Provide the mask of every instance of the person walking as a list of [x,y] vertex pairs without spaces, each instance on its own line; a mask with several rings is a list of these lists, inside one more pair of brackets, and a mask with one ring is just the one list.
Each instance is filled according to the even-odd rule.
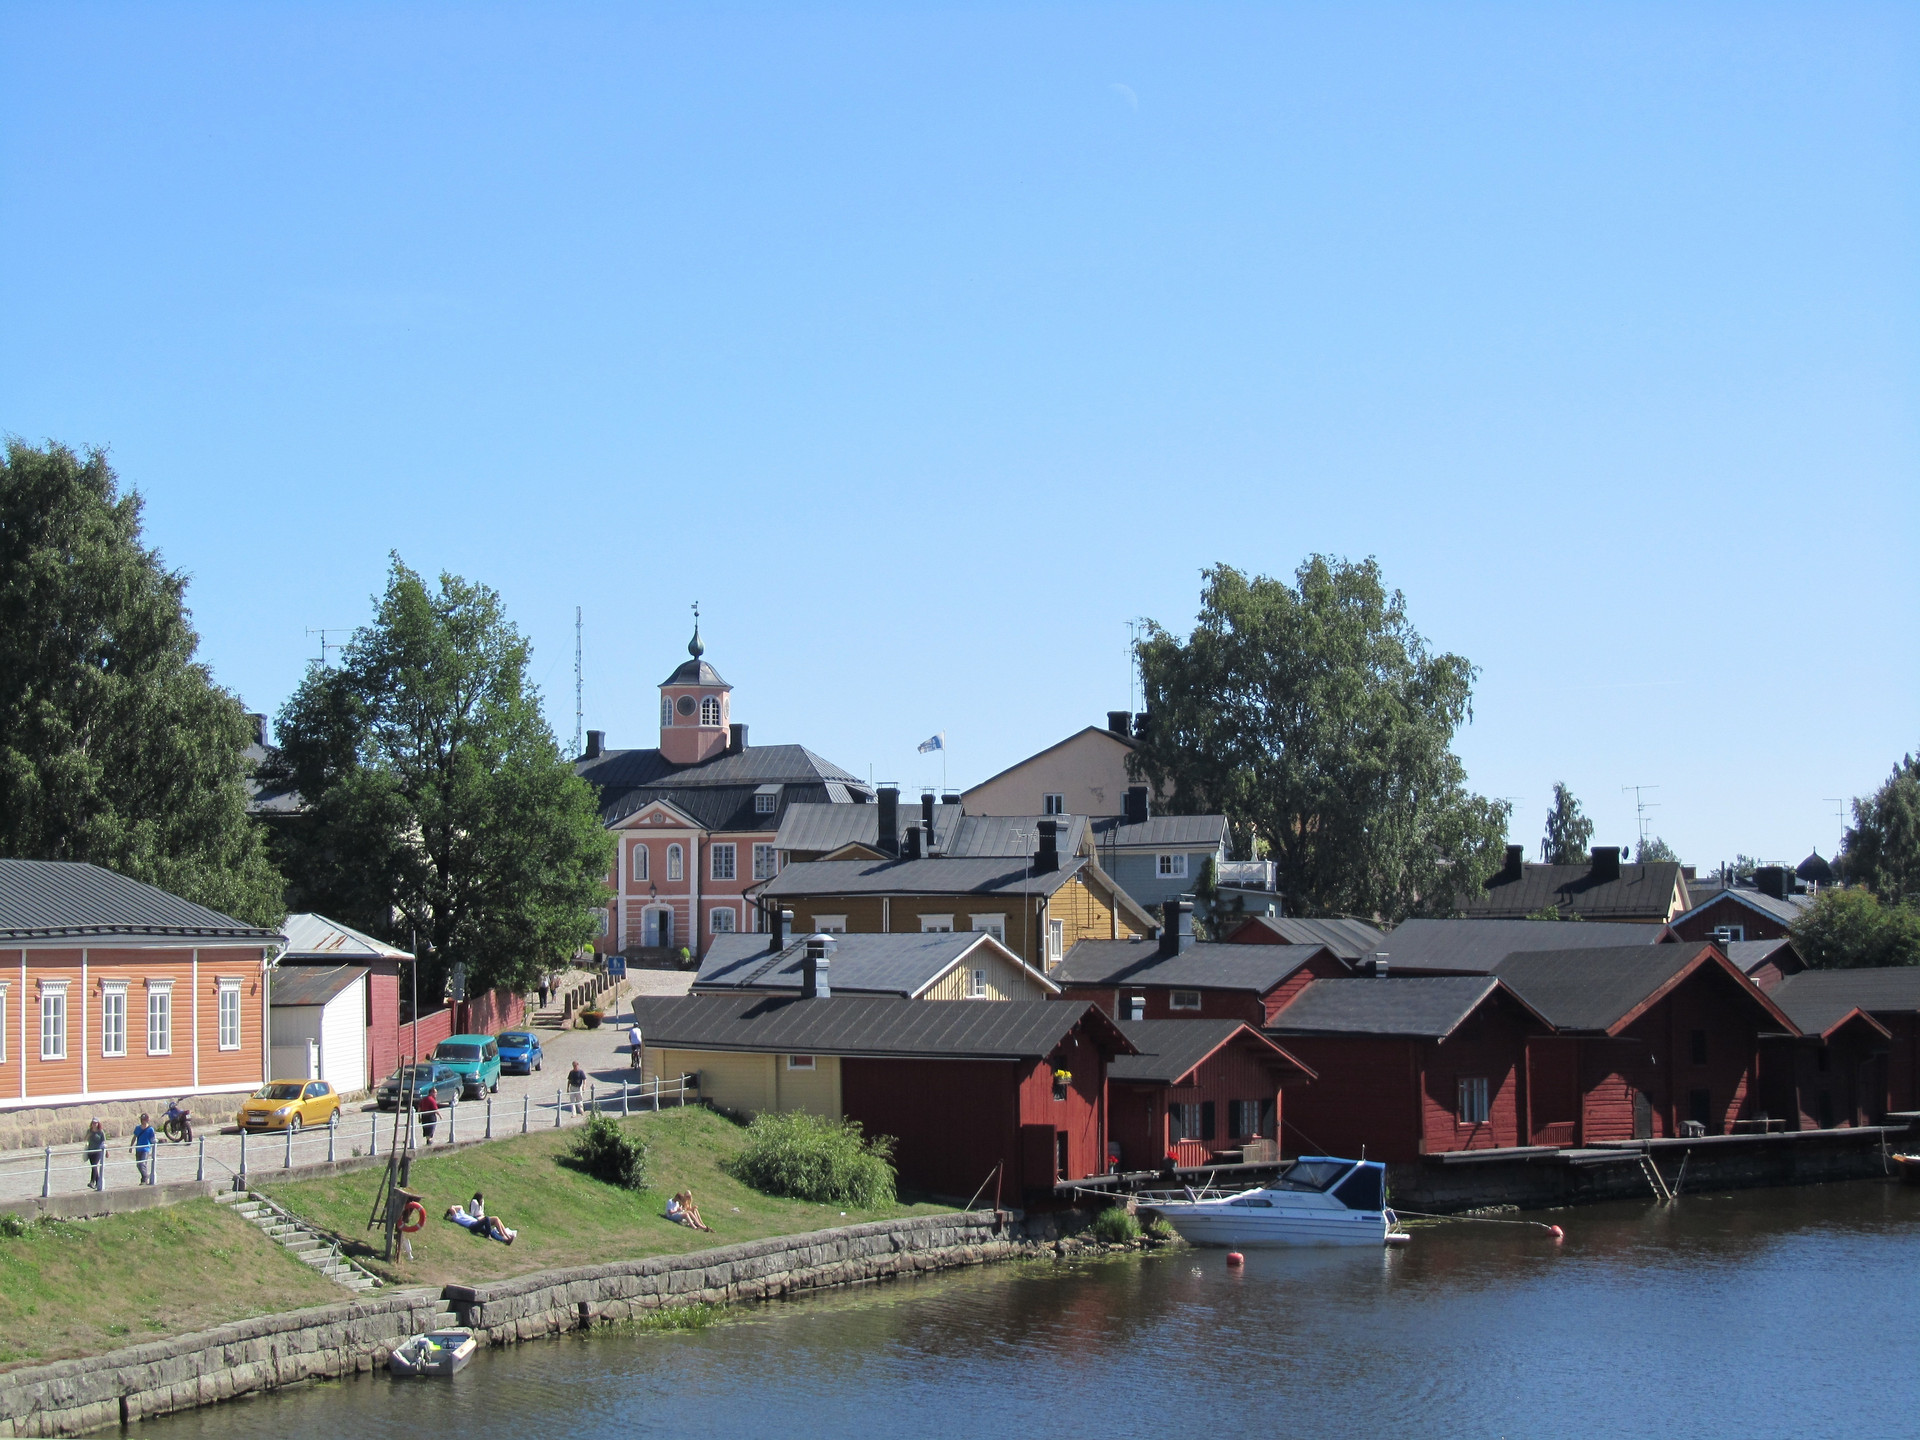
[[551,977],[546,972],[542,972],[539,982],[538,992],[539,1008],[543,1010],[548,1006],[552,988]]
[[417,1103],[416,1109],[419,1115],[424,1144],[433,1144],[437,1124],[437,1120],[440,1107],[435,1089],[429,1088],[425,1094]]
[[642,1070],[643,1040],[642,1031],[636,1019],[631,1025],[627,1035],[630,1051],[630,1069],[637,1071]]
[[579,1114],[582,1110],[582,1092],[586,1082],[586,1075],[577,1058],[573,1063],[567,1077],[567,1088],[569,1105],[572,1113]]
[[130,1149],[140,1175],[140,1184],[152,1186],[155,1182],[154,1151],[157,1137],[148,1114],[143,1112],[133,1133]]
[[85,1152],[90,1174],[88,1188],[97,1191],[104,1191],[104,1168],[106,1153],[106,1137],[99,1117],[93,1117],[85,1137]]

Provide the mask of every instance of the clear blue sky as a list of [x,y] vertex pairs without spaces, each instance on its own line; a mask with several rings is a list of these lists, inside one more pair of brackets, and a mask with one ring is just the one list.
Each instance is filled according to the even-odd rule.
[[657,684],[684,653],[690,600],[755,742],[800,741],[864,776],[939,781],[914,744],[944,729],[954,783],[971,782],[1128,702],[1127,619],[1190,625],[1205,564],[1286,576],[1309,551],[1378,558],[1426,635],[1483,670],[1461,750],[1477,789],[1516,800],[1514,839],[1536,844],[1552,781],[1566,779],[1598,821],[1597,844],[1633,839],[1632,783],[1657,785],[1652,826],[1695,862],[1833,850],[1835,797],[1869,791],[1920,738],[1920,363],[1920,9],[1908,4],[1253,6],[12,5],[0,12],[0,430],[103,447],[147,500],[149,536],[183,570],[213,672],[255,708],[278,709],[316,647],[305,628],[362,623],[389,553],[491,583],[531,638],[556,733],[571,738],[574,605],[586,607],[586,721],[620,745],[653,743]]

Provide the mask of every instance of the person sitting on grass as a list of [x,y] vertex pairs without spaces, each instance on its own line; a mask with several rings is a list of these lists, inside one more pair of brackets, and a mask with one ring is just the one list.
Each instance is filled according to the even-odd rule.
[[705,1224],[701,1218],[690,1189],[678,1193],[670,1199],[666,1208],[666,1215],[669,1219],[703,1232],[711,1233],[711,1227]]
[[471,1214],[460,1205],[456,1204],[449,1208],[444,1218],[474,1233],[510,1246],[517,1238],[517,1231],[510,1229],[497,1217],[478,1216]]

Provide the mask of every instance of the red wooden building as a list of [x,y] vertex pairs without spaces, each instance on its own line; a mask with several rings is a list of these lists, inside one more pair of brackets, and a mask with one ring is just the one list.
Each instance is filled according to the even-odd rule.
[[1161,940],[1084,941],[1074,947],[1052,976],[1067,999],[1080,1003],[1091,1002],[1120,1020],[1235,1020],[1264,1027],[1307,983],[1350,975],[1349,967],[1325,946],[1280,946],[1195,943],[1187,936],[1182,949],[1164,932]]
[[1679,1136],[1688,1121],[1707,1134],[1733,1133],[1737,1122],[1754,1122],[1763,1106],[1756,1089],[1761,1034],[1797,1034],[1795,1024],[1712,943],[1685,942],[1661,945],[1513,954],[1501,963],[1497,976],[1552,1025],[1555,1034],[1529,1047],[1529,1144],[1581,1145],[1613,1140]]
[[1902,966],[1884,968],[1806,971],[1783,978],[1771,990],[1772,998],[1808,1030],[1825,1027],[1857,1007],[1888,1032],[1879,1046],[1884,1100],[1881,1113],[1920,1110],[1920,967]]
[[1227,943],[1262,945],[1299,945],[1311,948],[1324,947],[1350,963],[1371,957],[1384,947],[1385,932],[1363,921],[1345,918],[1301,918],[1271,915],[1255,915],[1237,925],[1225,938]]
[[1113,1056],[1131,1054],[1134,1047],[1098,1008],[1039,1001],[929,1003],[889,998],[808,996],[712,995],[635,1002],[653,1073],[698,1073],[702,1096],[735,1113],[794,1109],[842,1116],[860,1123],[868,1134],[895,1136],[899,1182],[906,1189],[962,1201],[982,1190],[1008,1204],[1044,1202],[1058,1181],[1088,1178],[1104,1170],[1107,1132],[1107,1067]]
[[1736,941],[1775,940],[1786,936],[1793,921],[1808,902],[1807,897],[1771,894],[1758,889],[1730,888],[1702,898],[1701,902],[1671,921],[1674,932],[1684,940],[1708,940],[1720,938]]
[[1319,1077],[1290,1096],[1284,1126],[1287,1150],[1403,1162],[1442,1152],[1519,1145],[1528,1114],[1525,1090],[1527,1045],[1550,1029],[1543,1018],[1494,976],[1388,977],[1317,981],[1309,985],[1278,1015],[1268,1032]]
[[1271,1039],[1240,1020],[1125,1020],[1118,1027],[1139,1053],[1116,1057],[1108,1066],[1110,1167],[1126,1170],[1157,1169],[1170,1154],[1181,1167],[1241,1159],[1247,1148],[1264,1141],[1276,1146],[1281,1134],[1283,1089],[1313,1080],[1313,1072]]

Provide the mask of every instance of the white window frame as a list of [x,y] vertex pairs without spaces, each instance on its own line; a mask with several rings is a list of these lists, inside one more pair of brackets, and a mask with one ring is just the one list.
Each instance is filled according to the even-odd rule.
[[718,697],[708,696],[701,701],[699,713],[699,722],[702,727],[717,728],[721,723],[721,705]]
[[0,1064],[5,1064],[7,1056],[7,1005],[10,988],[8,982],[0,982]]
[[737,933],[738,917],[736,909],[731,906],[714,906],[709,913],[710,934],[720,935]]
[[1006,917],[1004,913],[984,913],[969,915],[970,928],[972,932],[989,934],[999,942],[1004,943],[1006,934]]
[[939,915],[933,914],[924,914],[919,917],[920,921],[920,932],[924,934],[933,933],[952,933],[954,916],[950,914]]
[[1744,925],[1725,925],[1715,927],[1714,937],[1717,943],[1745,943]]
[[779,869],[777,848],[771,843],[754,843],[752,847],[752,874],[755,881],[771,879],[776,877]]
[[629,859],[629,875],[632,882],[644,882],[650,880],[650,847],[642,842],[634,844]]
[[1458,1123],[1462,1125],[1486,1125],[1490,1120],[1491,1087],[1487,1077],[1460,1077],[1457,1082],[1458,1108]]
[[1186,878],[1188,874],[1188,856],[1184,852],[1158,853],[1156,871],[1159,878]]
[[754,808],[756,814],[772,814],[776,812],[778,804],[778,796],[774,794],[756,794],[754,798],[755,803]]
[[811,917],[812,933],[825,934],[847,934],[847,917],[843,914],[816,914]]
[[817,1067],[817,1057],[810,1054],[788,1054],[786,1058],[786,1068],[790,1071],[815,1071]]
[[[171,1055],[173,981],[169,979],[148,979],[147,984],[147,1054],[151,1056]],[[159,1023],[156,1031],[156,1018]]]
[[1061,919],[1049,919],[1047,924],[1046,941],[1047,962],[1049,967],[1059,964],[1063,958],[1065,921]]
[[1200,1012],[1203,1008],[1203,995],[1200,989],[1176,989],[1169,992],[1169,1011],[1185,1011]]
[[[67,1059],[68,980],[41,981],[39,994],[41,1035],[40,1056],[42,1061],[63,1061]],[[58,1020],[57,1029],[49,1024],[56,1015]],[[49,1047],[49,1039],[58,1043],[56,1047]]]
[[1043,814],[1047,816],[1065,815],[1064,793],[1056,792],[1043,794]]
[[682,881],[684,877],[684,851],[682,846],[676,843],[668,845],[667,856],[667,880],[671,882]]
[[1144,994],[1135,993],[1129,995],[1126,1000],[1127,1016],[1128,1020],[1139,1021],[1145,1019],[1146,1002],[1147,998]]
[[[216,991],[217,1048],[222,1051],[236,1051],[242,1048],[242,1011],[241,982],[237,979],[218,979]],[[228,1010],[231,1009],[231,1040]]]
[[124,980],[112,980],[101,983],[101,1058],[121,1058],[127,1056],[128,1028],[127,997],[129,984]]
[[671,726],[674,722],[674,708],[672,698],[663,694],[661,700],[661,727]]
[[986,968],[981,967],[975,967],[971,972],[969,979],[968,998],[979,999],[988,999],[987,974]]
[[716,842],[709,847],[710,866],[710,879],[714,881],[732,881],[737,879],[737,845],[730,842]]

